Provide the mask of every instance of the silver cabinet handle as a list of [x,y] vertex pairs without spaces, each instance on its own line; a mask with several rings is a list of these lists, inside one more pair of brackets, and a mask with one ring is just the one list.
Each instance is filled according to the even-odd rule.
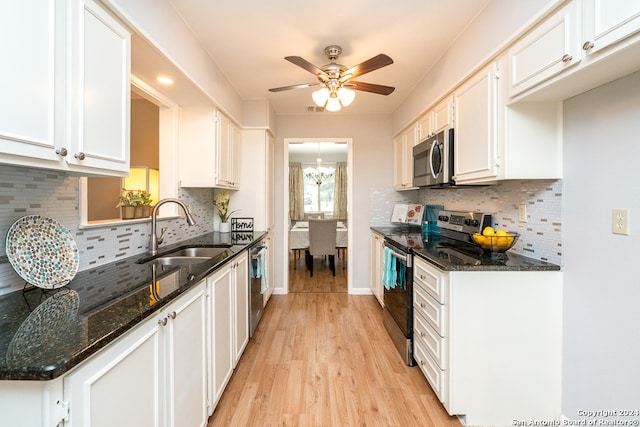
[[158,324],[162,326],[166,326],[167,324],[168,319],[166,317],[158,320]]
[[567,54],[566,54],[561,58],[562,62],[566,63],[571,61],[573,59],[571,55]]
[[420,279],[425,280],[426,278],[427,277],[422,274],[420,274]]
[[420,332],[420,336],[423,337],[425,337],[426,334],[424,332]]
[[85,154],[82,152],[75,154],[74,157],[79,160],[84,160],[85,158]]
[[586,51],[592,49],[594,47],[594,43],[590,41],[587,41],[583,44],[582,48]]
[[177,315],[178,314],[174,311],[172,311],[172,312],[168,314],[168,318],[175,319]]
[[64,147],[60,149],[55,151],[56,154],[62,157],[63,157],[67,156],[68,152],[68,150]]
[[420,303],[420,307],[423,308],[427,307],[426,306],[424,303]]

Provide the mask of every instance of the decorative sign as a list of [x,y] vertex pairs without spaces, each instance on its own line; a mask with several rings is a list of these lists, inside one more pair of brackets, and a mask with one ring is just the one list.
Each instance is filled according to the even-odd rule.
[[254,218],[231,218],[231,232],[253,232],[254,222]]
[[252,232],[232,232],[231,235],[231,243],[234,245],[251,243],[254,239],[254,233]]

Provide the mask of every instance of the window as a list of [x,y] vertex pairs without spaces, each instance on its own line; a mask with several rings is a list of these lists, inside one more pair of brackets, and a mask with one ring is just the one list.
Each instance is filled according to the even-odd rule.
[[333,214],[334,206],[334,177],[335,167],[327,167],[311,165],[305,165],[304,170],[304,209],[305,213],[310,213],[321,212]]

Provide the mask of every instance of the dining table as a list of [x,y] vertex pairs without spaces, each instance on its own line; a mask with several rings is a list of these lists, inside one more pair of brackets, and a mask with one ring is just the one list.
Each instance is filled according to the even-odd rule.
[[[296,221],[291,227],[289,231],[289,249],[294,251],[296,255],[300,250],[309,249],[309,221]],[[340,252],[347,248],[348,240],[348,231],[344,221],[337,221],[336,238],[336,247],[338,250],[338,255],[340,258]],[[297,258],[295,261],[297,265]]]

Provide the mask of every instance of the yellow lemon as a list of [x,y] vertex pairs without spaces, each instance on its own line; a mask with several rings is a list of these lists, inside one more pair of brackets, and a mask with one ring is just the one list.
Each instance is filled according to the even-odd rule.
[[482,233],[485,236],[494,236],[495,234],[495,230],[491,227],[485,227]]
[[496,237],[497,236],[507,236],[510,234],[505,231],[506,230],[500,229],[495,232]]

